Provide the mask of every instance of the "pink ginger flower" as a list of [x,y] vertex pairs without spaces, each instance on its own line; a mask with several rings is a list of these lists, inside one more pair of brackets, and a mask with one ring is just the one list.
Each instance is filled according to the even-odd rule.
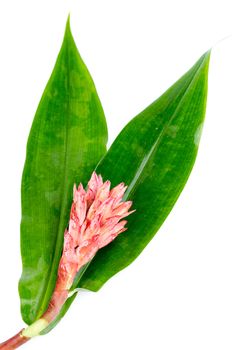
[[122,202],[122,199],[127,187],[122,183],[110,190],[110,181],[103,182],[102,177],[94,172],[88,184],[87,191],[85,191],[81,183],[77,189],[74,185],[73,196],[73,200],[68,228],[65,232],[64,239],[63,253],[59,264],[58,273],[58,277],[55,289],[48,308],[43,317],[50,323],[55,317],[68,296],[68,292],[71,287],[77,272],[94,257],[98,250],[107,245],[117,237],[118,235],[126,230],[126,220],[121,220],[134,212],[129,210],[132,205],[131,201]]

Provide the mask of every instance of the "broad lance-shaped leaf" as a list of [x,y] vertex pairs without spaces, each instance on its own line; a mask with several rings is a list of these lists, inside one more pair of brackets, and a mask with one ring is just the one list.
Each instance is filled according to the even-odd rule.
[[97,168],[97,173],[102,174],[103,178],[110,179],[113,186],[121,181],[125,182],[129,186],[124,199],[132,199],[136,213],[128,218],[128,230],[125,234],[121,235],[109,246],[100,250],[92,261],[78,284],[79,287],[97,291],[108,279],[131,263],[142,251],[158,230],[170,212],[181,192],[191,172],[196,157],[206,108],[208,69],[210,52],[206,52],[187,73],[155,102],[130,122],[119,135]]
[[36,113],[28,140],[26,160],[22,180],[22,210],[21,233],[21,249],[23,265],[23,270],[19,285],[22,315],[25,322],[30,324],[34,321],[46,310],[54,288],[57,276],[57,270],[61,254],[64,236],[64,231],[68,223],[70,207],[72,200],[72,190],[74,183],[86,183],[97,164],[106,151],[107,129],[104,114],[93,82],[88,71],[77,50],[71,33],[68,19],[63,43],[53,71],[45,90]]
[[[131,121],[123,130],[117,138],[106,155],[95,170],[102,175],[104,179],[110,179],[113,186],[122,181],[129,186],[124,199],[133,201],[133,207],[137,212],[128,218],[128,230],[108,246],[100,250],[94,258],[76,278],[73,288],[83,288],[96,291],[112,276],[130,264],[141,252],[159,229],[173,207],[187,180],[192,169],[196,156],[205,114],[207,93],[207,83],[210,52],[206,52],[191,69],[156,101]],[[54,322],[46,329],[45,333],[51,330],[66,312],[75,296],[69,299]]]

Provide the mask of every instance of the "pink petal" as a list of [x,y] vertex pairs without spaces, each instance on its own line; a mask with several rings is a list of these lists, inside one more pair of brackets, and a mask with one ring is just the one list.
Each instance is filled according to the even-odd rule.
[[82,225],[84,221],[86,216],[87,206],[86,197],[86,193],[81,183],[78,188],[78,189],[75,194],[76,204],[76,209],[77,217],[79,221],[79,225],[81,226]]
[[101,200],[99,201],[103,202],[107,199],[109,195],[110,185],[111,185],[110,181],[107,181],[103,183],[104,184],[100,186],[97,191],[96,195],[96,199]]
[[86,197],[87,202],[88,206],[89,207],[93,201],[96,195],[98,189],[103,183],[102,177],[97,175],[95,172],[93,172],[90,181],[88,183],[88,187]]
[[132,201],[126,201],[128,202],[123,202],[114,207],[113,214],[115,215],[119,215],[119,216],[123,215],[128,212],[128,211],[132,205]]
[[125,192],[127,188],[128,187],[123,184],[125,183],[120,183],[120,184],[113,188],[110,192],[110,197],[114,198],[115,200],[115,204],[117,205],[122,199]]

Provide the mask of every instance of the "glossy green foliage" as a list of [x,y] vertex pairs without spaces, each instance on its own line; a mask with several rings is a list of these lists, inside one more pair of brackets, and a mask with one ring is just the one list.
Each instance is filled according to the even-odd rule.
[[[206,52],[190,70],[157,100],[130,122],[123,130],[117,138],[106,155],[95,170],[106,179],[110,179],[113,186],[123,181],[129,186],[125,198],[132,200],[136,212],[128,217],[128,230],[120,235],[109,245],[99,251],[95,257],[76,278],[73,288],[83,288],[96,291],[112,276],[130,264],[141,252],[153,237],[169,214],[184,186],[192,169],[196,156],[205,115],[207,92],[208,69],[210,52]],[[68,299],[61,312],[53,323],[47,329],[45,333],[51,330],[59,321],[70,307],[72,299]]]
[[210,52],[206,52],[186,74],[156,101],[131,121],[123,130],[117,138],[97,168],[97,173],[101,173],[105,180],[109,179],[114,186],[123,181],[129,186],[124,199],[131,199],[136,212],[128,218],[128,231],[122,234],[108,246],[99,251],[86,270],[78,284],[79,287],[97,291],[108,279],[131,263],[142,251],[158,230],[170,212],[183,188],[192,169],[196,156],[205,114],[207,93],[208,68]]
[[30,324],[42,314],[46,309],[55,285],[57,270],[62,250],[64,231],[68,223],[70,207],[72,200],[72,190],[74,183],[86,183],[97,164],[106,151],[107,129],[103,111],[92,79],[76,48],[70,29],[69,21],[68,19],[64,40],[56,63],[37,110],[28,140],[26,160],[22,180],[22,210],[21,233],[21,249],[23,265],[23,270],[19,285],[22,315],[25,322]]

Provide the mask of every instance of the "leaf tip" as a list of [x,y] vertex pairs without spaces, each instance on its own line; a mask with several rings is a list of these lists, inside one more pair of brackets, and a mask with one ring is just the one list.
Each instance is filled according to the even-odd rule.
[[205,55],[205,60],[206,58],[207,62],[209,62],[211,54],[212,48],[211,48],[207,51],[206,52],[204,55]]
[[62,47],[66,49],[64,50],[71,50],[75,49],[76,52],[77,50],[77,49],[73,36],[71,29],[70,20],[70,14],[69,12],[67,19],[65,29],[64,37]]
[[212,48],[211,50],[211,48],[203,54],[201,58],[202,58],[203,64],[207,65],[208,68],[209,64]]
[[66,23],[66,28],[65,32],[68,33],[72,34],[71,33],[70,22],[70,14],[69,12]]

